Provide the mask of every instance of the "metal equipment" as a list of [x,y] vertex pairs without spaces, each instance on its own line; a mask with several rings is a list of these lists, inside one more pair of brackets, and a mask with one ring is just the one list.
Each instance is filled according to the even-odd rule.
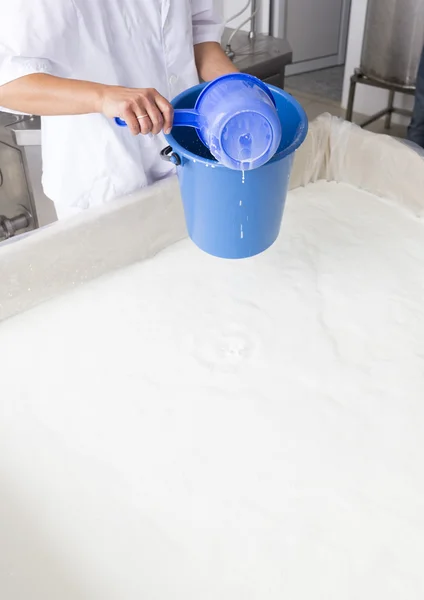
[[41,118],[27,115],[19,115],[0,112],[0,242],[16,235],[35,229],[39,226],[47,225],[57,219],[53,203],[45,196],[42,186]]
[[[287,39],[281,39],[262,34],[257,34],[253,37],[250,37],[247,32],[239,31],[233,36],[232,47],[234,51],[233,61],[239,70],[254,76],[268,83],[284,89],[285,73],[286,68],[292,61],[292,51]],[[223,38],[223,48],[227,48],[227,42],[235,31],[226,27]]]
[[393,113],[411,117],[411,112],[394,107],[395,93],[398,92],[414,96],[417,72],[424,42],[424,0],[369,0],[366,21],[361,62],[361,67],[352,75],[346,119],[352,121],[356,88],[357,83],[388,90],[389,94],[387,107],[373,115],[360,125],[364,127],[385,116],[385,128],[390,128]]
[[[284,87],[285,71],[287,66],[292,63],[292,50],[288,40],[257,33],[257,18],[261,5],[260,0],[250,0],[244,8],[226,22],[231,23],[235,18],[241,17],[249,8],[251,13],[235,30],[226,27],[222,42],[222,46],[227,55],[242,72],[253,75],[269,84],[272,84],[283,89]],[[243,32],[242,27],[250,23],[249,33]]]
[[[27,153],[21,144],[26,142],[25,131],[39,128],[39,123],[32,122],[30,117],[25,117],[3,113],[0,113],[0,241],[11,238],[17,234],[33,229],[38,226],[33,193],[31,185],[32,173],[34,169],[32,152]],[[40,167],[35,169],[40,175],[40,189],[41,187],[41,147],[38,148]],[[18,136],[24,132],[24,138]]]

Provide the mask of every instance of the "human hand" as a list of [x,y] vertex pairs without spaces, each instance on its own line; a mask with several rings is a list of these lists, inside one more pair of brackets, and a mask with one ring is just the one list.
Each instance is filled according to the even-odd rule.
[[109,118],[113,118],[118,117],[124,121],[133,135],[143,134],[144,135],[151,133],[155,135],[161,132],[170,133],[173,121],[173,109],[170,103],[154,89],[147,88],[137,89],[114,86],[105,86],[100,102],[99,111]]

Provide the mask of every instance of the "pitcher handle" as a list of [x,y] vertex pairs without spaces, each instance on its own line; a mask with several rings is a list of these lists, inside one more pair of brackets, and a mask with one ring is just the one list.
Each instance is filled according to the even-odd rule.
[[[174,115],[173,126],[181,126],[192,127],[197,129],[201,128],[203,119],[197,111],[192,109],[178,109],[174,111]],[[119,117],[115,117],[115,123],[120,127],[127,127],[127,123]]]
[[181,126],[192,127],[198,129],[200,129],[202,125],[202,119],[200,114],[196,110],[192,109],[176,109],[174,112],[173,126]]

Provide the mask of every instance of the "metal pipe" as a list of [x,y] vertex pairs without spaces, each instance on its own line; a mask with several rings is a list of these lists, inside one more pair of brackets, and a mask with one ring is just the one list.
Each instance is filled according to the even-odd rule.
[[257,17],[258,7],[257,0],[252,0],[251,7],[251,25],[250,29],[249,36],[250,39],[254,39],[256,36],[256,31]]
[[256,35],[256,22],[255,18],[259,10],[259,6],[258,6],[256,1],[252,1],[252,10],[253,10],[252,14],[235,29],[230,36],[226,48],[226,52],[227,56],[231,57],[231,53],[234,57],[234,53],[232,51],[231,45],[234,38],[241,29],[245,25],[250,22],[253,23],[253,27],[251,24],[251,29],[248,35],[249,39],[253,40]]
[[20,207],[25,211],[23,213],[17,216],[10,219],[4,216],[5,215],[0,215],[0,240],[6,240],[10,238],[15,236],[19,231],[26,229],[31,226],[32,221],[32,217],[30,213],[24,207]]

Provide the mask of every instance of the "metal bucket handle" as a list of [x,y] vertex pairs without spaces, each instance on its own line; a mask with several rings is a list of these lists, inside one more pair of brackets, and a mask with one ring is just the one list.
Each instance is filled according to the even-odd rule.
[[163,160],[171,163],[178,167],[182,165],[182,161],[179,155],[173,151],[172,147],[171,146],[167,146],[161,151],[160,155]]

